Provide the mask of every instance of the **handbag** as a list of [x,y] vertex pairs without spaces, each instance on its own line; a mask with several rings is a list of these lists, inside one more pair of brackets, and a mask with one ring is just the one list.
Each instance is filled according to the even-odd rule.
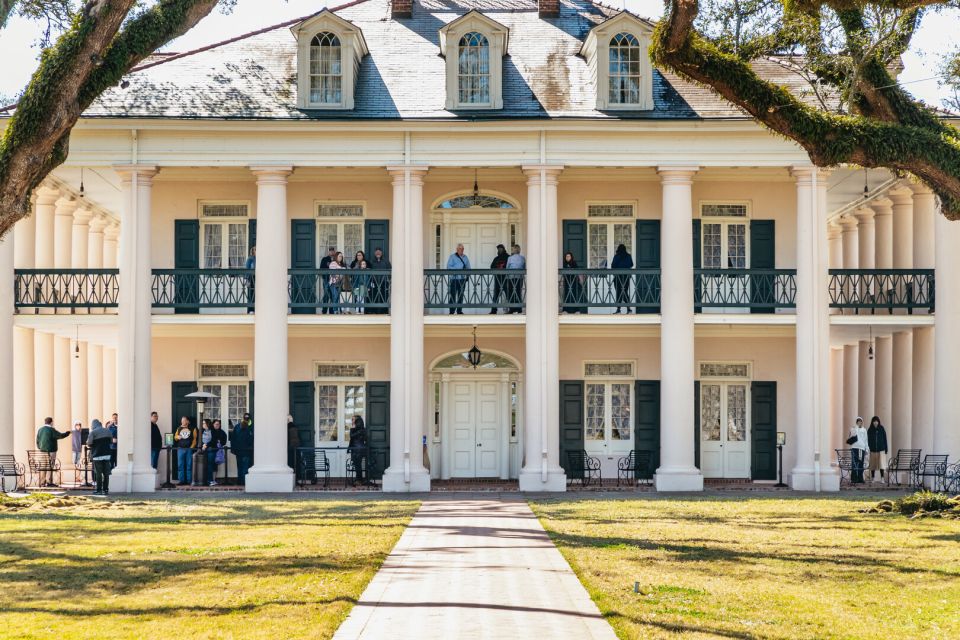
[[225,460],[225,451],[222,447],[218,447],[218,448],[215,454],[215,464],[219,465],[224,464]]
[[852,445],[856,443],[858,439],[856,435],[849,437],[846,441],[847,445]]

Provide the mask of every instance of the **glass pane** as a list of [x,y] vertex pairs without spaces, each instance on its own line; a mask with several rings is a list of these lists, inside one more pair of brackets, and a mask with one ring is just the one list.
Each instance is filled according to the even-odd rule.
[[464,35],[459,41],[458,64],[458,94],[459,102],[466,104],[485,104],[490,102],[489,81],[490,68],[489,51],[489,46],[485,37],[478,33],[473,32]]
[[205,402],[204,412],[204,418],[208,418],[212,420],[218,419],[222,420],[221,405],[222,385],[202,385],[200,390],[207,393],[211,393],[217,397],[209,399]]
[[318,236],[320,244],[320,254],[325,256],[328,247],[340,248],[338,241],[338,231],[337,224],[326,223],[322,223],[318,225]]
[[728,240],[727,244],[728,256],[728,268],[743,269],[747,268],[746,259],[746,224],[731,224],[727,226]]
[[228,268],[244,268],[248,251],[247,236],[248,224],[236,224],[230,223],[228,231]]
[[204,251],[202,268],[207,269],[218,269],[223,267],[222,260],[222,240],[223,226],[220,224],[206,224],[204,227]]
[[337,385],[319,385],[317,402],[318,406],[317,441],[319,443],[338,441],[337,417],[338,413]]
[[588,384],[586,387],[586,405],[587,411],[584,436],[585,440],[600,441],[604,440],[605,404],[605,385],[599,384]]
[[633,234],[634,224],[614,224],[614,250],[622,243],[632,255],[633,253]]
[[347,266],[352,262],[357,251],[363,250],[363,225],[351,223],[343,225],[344,235],[344,255]]
[[728,442],[741,442],[746,440],[746,385],[729,385],[727,388],[727,433],[726,438]]
[[516,382],[512,382],[510,386],[511,390],[511,398],[510,402],[511,410],[510,435],[511,439],[517,438],[518,432],[518,416],[519,398],[517,384]]
[[607,268],[608,243],[608,224],[589,224],[589,249],[588,268]]
[[228,416],[229,424],[238,424],[248,409],[248,388],[247,384],[232,384],[228,386]]
[[721,392],[720,385],[705,385],[701,384],[701,437],[702,441],[719,441],[721,437],[720,415],[721,411]]
[[702,224],[702,230],[703,244],[702,265],[704,269],[718,269],[722,267],[722,246],[721,237],[722,225],[718,224]]
[[631,384],[611,384],[611,440],[618,440],[625,441],[631,439],[632,431],[631,408]]
[[365,419],[365,385],[345,385],[344,390],[343,423],[345,428],[345,433],[349,433],[349,429],[352,425],[352,420],[355,415],[359,415]]

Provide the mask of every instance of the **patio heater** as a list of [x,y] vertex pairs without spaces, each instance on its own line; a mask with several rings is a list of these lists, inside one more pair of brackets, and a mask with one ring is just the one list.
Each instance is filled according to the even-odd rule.
[[780,488],[788,487],[783,481],[783,460],[782,458],[783,448],[786,442],[786,432],[778,431],[776,435],[776,443],[778,451],[779,462],[778,467],[778,482],[773,486]]
[[[198,414],[198,424],[194,427],[199,429],[202,422],[206,402],[217,397],[213,394],[208,392],[198,390],[184,396],[186,398],[195,401]],[[172,444],[167,450],[167,462],[166,466],[167,476],[166,481],[161,486],[161,488],[175,488],[171,481],[171,470]],[[173,420],[177,420],[176,416],[174,416]],[[176,424],[173,429],[176,430]]]

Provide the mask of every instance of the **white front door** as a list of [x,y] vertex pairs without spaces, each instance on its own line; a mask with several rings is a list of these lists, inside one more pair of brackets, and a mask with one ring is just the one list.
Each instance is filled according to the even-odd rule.
[[448,420],[451,458],[449,468],[451,477],[473,478],[478,477],[498,477],[500,473],[500,451],[501,415],[500,384],[495,381],[462,381],[452,380],[449,387],[450,399]]
[[734,383],[702,382],[700,402],[700,467],[704,478],[749,478],[751,473],[748,419],[748,387],[746,383]]

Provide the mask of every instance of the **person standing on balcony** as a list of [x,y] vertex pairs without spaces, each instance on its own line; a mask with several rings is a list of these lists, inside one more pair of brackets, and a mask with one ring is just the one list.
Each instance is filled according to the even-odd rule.
[[113,413],[106,426],[113,436],[113,440],[111,446],[111,468],[116,468],[117,464],[117,443],[118,421],[118,413]]
[[[565,313],[577,313],[583,311],[582,307],[576,305],[580,302],[583,295],[583,289],[580,275],[562,275],[563,289],[563,304],[562,311]],[[572,252],[568,251],[564,253],[563,264],[563,269],[569,269],[574,270],[579,268]]]
[[333,272],[328,279],[330,289],[330,293],[333,306],[330,311],[331,314],[340,314],[340,295],[344,277],[343,275],[337,275],[334,271],[346,269],[342,252],[336,252],[334,259],[329,264],[328,269]]
[[[512,275],[507,278],[506,286],[508,302],[510,306],[506,313],[522,313],[522,299],[524,280],[523,275]],[[523,270],[526,266],[526,262],[525,258],[521,253],[520,245],[514,244],[511,250],[511,254],[507,261],[506,268],[509,270]]]
[[254,313],[255,295],[255,279],[256,257],[256,246],[250,247],[249,255],[245,263],[245,269],[253,271],[246,276],[247,286],[247,300],[248,302],[247,313],[250,314]]
[[231,435],[230,444],[232,453],[236,456],[237,466],[238,480],[241,485],[245,485],[245,477],[253,461],[254,434],[252,421],[249,413],[245,413],[242,420],[238,423]]
[[214,420],[210,426],[209,431],[205,430],[203,434],[202,447],[203,454],[205,455],[205,476],[204,481],[209,486],[216,486],[216,475],[217,469],[223,458],[223,452],[227,442],[227,437],[222,428],[222,424],[220,420]]
[[110,446],[114,438],[109,430],[98,420],[94,419],[91,424],[92,428],[87,439],[87,445],[90,450],[90,456],[93,463],[94,471],[95,488],[94,495],[109,495],[109,479],[111,472],[111,463]]
[[[505,288],[505,276],[496,274],[493,277],[494,287],[490,314],[498,314],[497,304]],[[497,244],[497,254],[493,259],[490,266],[490,270],[499,270],[506,269],[508,260],[508,255],[503,244]]]
[[45,417],[43,426],[38,429],[36,440],[36,445],[38,450],[47,456],[49,461],[48,470],[40,471],[40,487],[53,487],[53,468],[56,462],[58,447],[58,440],[65,438],[71,435],[71,431],[60,432],[53,427],[53,417]]
[[[320,279],[323,289],[322,298],[322,302],[327,304],[323,305],[322,314],[328,314],[333,312],[329,304],[333,302],[333,298],[328,277],[321,273]],[[337,252],[335,247],[329,246],[327,255],[321,259],[319,267],[320,271],[325,271],[329,269],[336,256]]]
[[[449,302],[451,306],[449,314],[463,314],[462,306],[467,277],[466,275],[451,275],[449,278]],[[464,244],[458,244],[455,251],[449,258],[447,262],[447,270],[468,270],[471,268],[469,258],[464,254]]]
[[190,420],[187,416],[182,416],[180,425],[175,432],[175,446],[177,450],[177,468],[178,484],[182,486],[191,483],[193,471],[193,454],[196,443],[196,436],[195,431],[191,425]]
[[[616,301],[618,305],[615,313],[619,315],[622,303],[625,313],[630,314],[629,299],[630,275],[615,275],[614,280],[616,295]],[[621,269],[625,270],[633,268],[634,264],[632,257],[627,250],[624,244],[619,244],[617,248],[611,264],[611,269],[617,270]]]
[[[374,303],[385,305],[379,308],[372,309],[367,313],[382,314],[387,314],[388,310],[387,305],[389,301],[390,287],[389,275],[380,274],[370,277],[368,285],[368,300]],[[368,261],[368,268],[383,271],[390,271],[392,267],[389,261],[385,258],[381,246],[374,249],[374,255],[372,261]]]
[[158,413],[155,411],[151,413],[151,423],[150,427],[151,433],[151,467],[156,470],[158,468],[158,464],[160,452],[163,448],[163,439],[158,424]]
[[356,306],[356,311],[359,315],[365,313],[365,306],[367,299],[370,276],[362,272],[369,271],[367,261],[365,259],[360,261],[356,269],[362,273],[352,275],[352,282],[354,302]]
[[869,467],[871,482],[874,480],[875,471],[879,470],[881,482],[884,478],[884,470],[887,465],[888,444],[886,431],[878,416],[874,416],[867,431],[867,437],[870,454],[869,455]]
[[71,433],[71,446],[74,468],[78,469],[80,466],[83,442],[82,437],[82,424],[80,420],[75,420],[73,426]]

